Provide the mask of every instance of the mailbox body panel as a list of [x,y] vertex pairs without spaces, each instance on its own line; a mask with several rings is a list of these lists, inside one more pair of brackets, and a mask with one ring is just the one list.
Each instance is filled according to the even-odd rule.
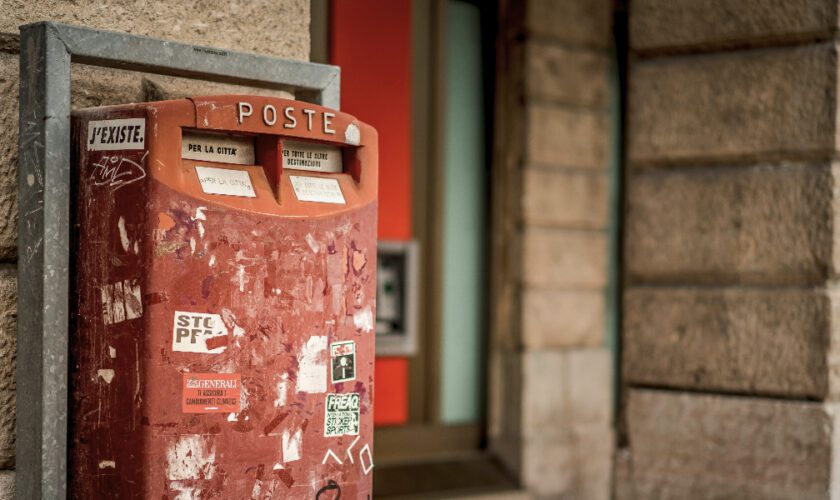
[[[73,280],[75,302],[71,346],[70,492],[73,498],[316,498],[320,493],[348,498],[369,498],[372,477],[373,389],[376,247],[376,131],[348,115],[303,103],[269,98],[222,96],[87,110],[74,114],[75,175],[74,248],[77,257]],[[181,131],[205,128],[262,140],[304,139],[344,147],[346,173],[330,175],[290,171],[264,165],[238,165],[181,159]],[[319,130],[278,129],[263,122],[237,121],[237,103],[247,99],[257,113],[262,106],[332,113],[333,135]],[[91,122],[136,123],[129,120],[144,120],[144,140],[130,149],[89,150]],[[207,194],[198,179],[196,166],[248,173],[255,197]],[[337,179],[345,204],[298,201],[289,176]],[[359,140],[346,146],[344,133],[350,125],[359,131]]]

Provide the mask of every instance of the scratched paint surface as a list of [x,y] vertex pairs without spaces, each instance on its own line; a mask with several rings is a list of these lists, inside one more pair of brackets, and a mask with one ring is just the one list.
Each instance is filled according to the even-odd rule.
[[[375,202],[333,215],[310,218],[284,217],[279,203],[277,215],[251,213],[203,199],[196,198],[157,181],[148,150],[82,151],[78,167],[76,288],[78,301],[71,352],[72,373],[70,486],[73,498],[162,498],[166,499],[245,498],[336,498],[368,498],[371,490],[373,432],[372,423],[376,216]],[[181,400],[190,374],[220,374],[237,388],[208,394],[238,394],[237,411],[224,412],[208,398],[208,412],[185,412]],[[353,341],[355,354],[352,380],[334,382],[330,344]],[[178,313],[192,313],[197,335],[209,332],[198,349],[178,348],[177,341],[189,342],[190,332],[178,332]],[[103,117],[101,111],[76,120],[77,141],[84,141],[84,119]],[[136,109],[111,113],[116,118],[150,116]],[[154,143],[157,128],[149,121],[146,144]],[[326,408],[328,399],[334,407],[331,414]]]

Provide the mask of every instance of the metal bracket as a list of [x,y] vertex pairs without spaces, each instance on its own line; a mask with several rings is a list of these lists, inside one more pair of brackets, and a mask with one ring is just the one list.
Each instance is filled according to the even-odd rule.
[[20,27],[19,178],[17,371],[16,477],[16,498],[57,499],[67,497],[67,456],[68,366],[70,238],[70,133],[71,63],[78,63],[226,83],[294,91],[297,98],[332,108],[339,109],[340,71],[338,67],[276,58],[47,22],[38,22]]

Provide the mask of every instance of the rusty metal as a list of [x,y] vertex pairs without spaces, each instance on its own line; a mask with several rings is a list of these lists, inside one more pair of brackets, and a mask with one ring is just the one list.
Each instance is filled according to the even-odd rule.
[[67,494],[67,439],[68,363],[70,239],[70,68],[72,62],[215,81],[296,91],[299,98],[334,108],[339,108],[339,68],[294,61],[46,22],[21,26],[20,55],[20,95],[18,283],[17,400],[16,492],[19,498],[65,498]]

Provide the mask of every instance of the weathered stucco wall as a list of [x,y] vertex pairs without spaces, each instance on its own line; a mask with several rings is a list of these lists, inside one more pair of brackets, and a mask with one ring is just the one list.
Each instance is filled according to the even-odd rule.
[[[36,21],[48,20],[204,45],[300,60],[309,60],[309,0],[263,0],[229,1],[216,0],[194,3],[171,0],[138,3],[124,0],[105,2],[88,1],[74,2],[50,1],[34,2],[12,1],[3,4],[0,20],[0,470],[0,498],[13,498],[14,440],[16,276],[17,176],[18,118],[18,25]],[[237,92],[271,94],[262,90],[75,65],[73,69],[73,108],[180,97],[188,95]]]
[[631,60],[628,94],[628,170],[626,191],[624,264],[623,369],[627,447],[618,454],[616,478],[618,499],[680,498],[837,498],[837,368],[837,213],[838,85],[838,0],[794,0],[783,2],[752,0],[636,0],[630,3]]

